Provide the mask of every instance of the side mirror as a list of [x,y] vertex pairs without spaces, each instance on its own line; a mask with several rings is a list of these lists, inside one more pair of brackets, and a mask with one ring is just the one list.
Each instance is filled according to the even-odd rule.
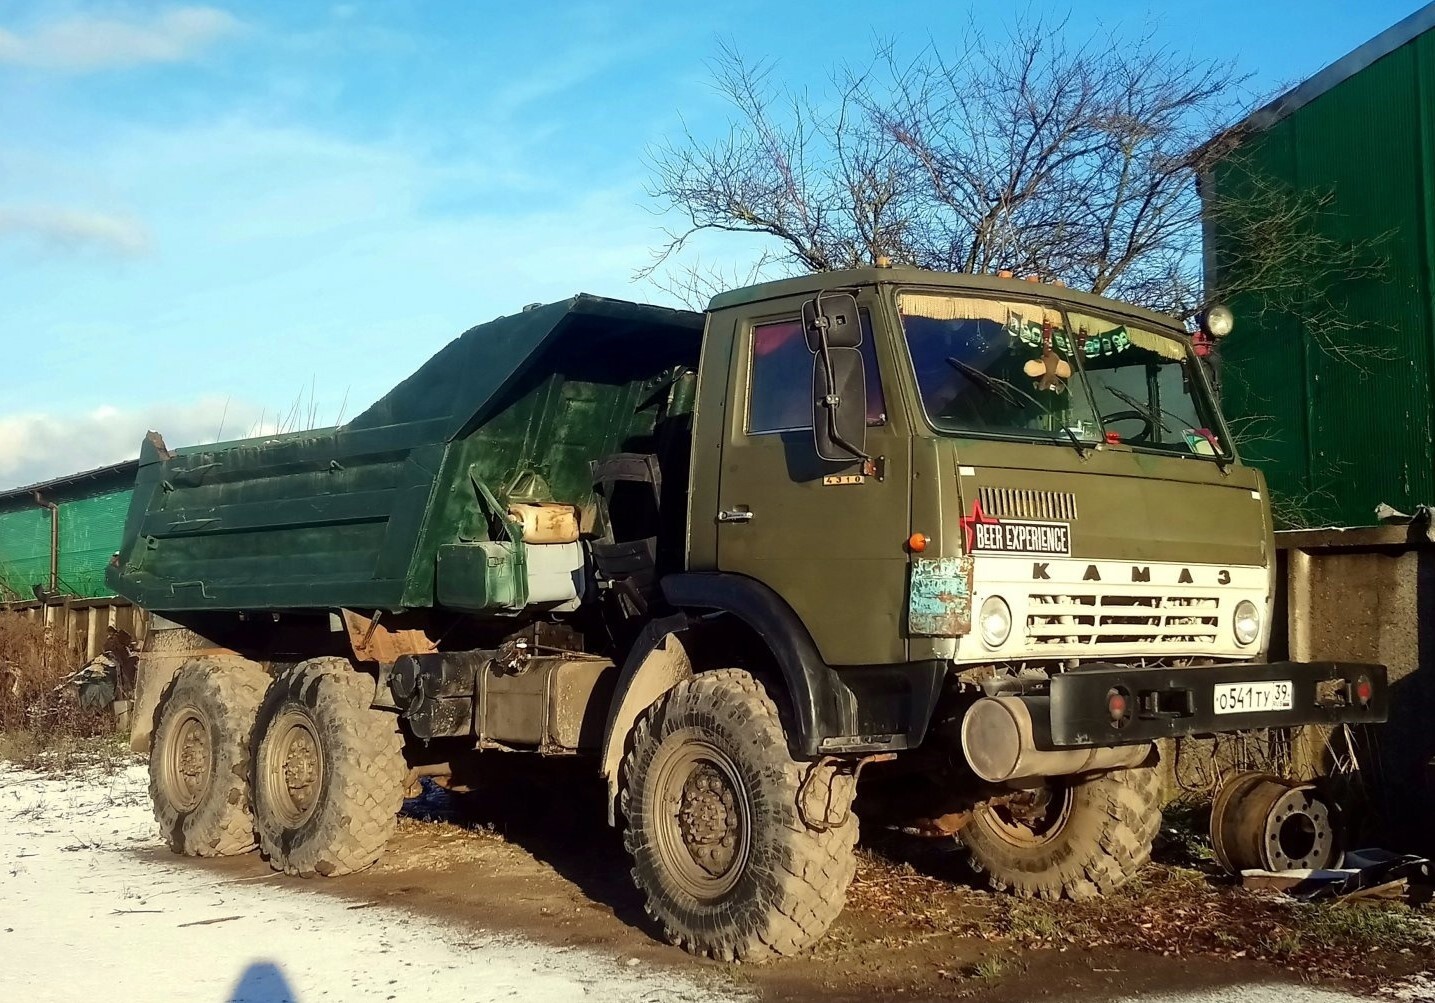
[[866,395],[864,361],[861,353],[856,347],[829,347],[826,353],[819,351],[813,356],[813,426],[816,451],[821,460],[842,462],[866,458]]
[[863,336],[858,307],[855,295],[845,293],[826,293],[803,304],[802,314],[804,329],[809,350],[815,353],[821,352],[823,345],[822,332],[826,331],[826,347],[854,349],[861,347]]

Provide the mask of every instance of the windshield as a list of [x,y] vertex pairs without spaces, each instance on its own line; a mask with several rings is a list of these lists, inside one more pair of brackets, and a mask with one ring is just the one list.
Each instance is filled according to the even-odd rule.
[[1228,452],[1218,436],[1214,409],[1190,369],[1197,364],[1180,340],[1126,324],[1043,304],[925,292],[904,292],[898,295],[898,306],[922,401],[930,421],[941,431],[986,434],[1035,440],[1098,441],[1113,434],[1131,446],[1187,455],[1224,456]]

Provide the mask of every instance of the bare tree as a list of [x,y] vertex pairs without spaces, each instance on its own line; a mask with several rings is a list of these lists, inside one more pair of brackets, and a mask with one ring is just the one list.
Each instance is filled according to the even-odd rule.
[[[1338,363],[1363,369],[1367,363],[1392,359],[1396,353],[1368,319],[1345,308],[1341,292],[1354,284],[1389,280],[1388,232],[1354,240],[1337,237],[1341,212],[1333,191],[1311,187],[1299,188],[1272,176],[1252,160],[1243,128],[1222,132],[1201,151],[1196,161],[1203,173],[1205,233],[1220,264],[1210,296],[1237,299],[1256,312],[1242,321],[1259,325],[1268,318],[1286,317],[1296,320],[1306,341]],[[1220,184],[1213,184],[1211,173],[1221,172]]]
[[702,231],[744,231],[772,237],[772,261],[791,270],[825,270],[873,263],[879,257],[935,269],[975,272],[1009,268],[1178,313],[1190,313],[1199,301],[1200,202],[1194,186],[1198,146],[1235,104],[1241,81],[1229,64],[1182,57],[1145,36],[1066,43],[1065,25],[1026,18],[996,39],[972,29],[954,55],[930,45],[905,60],[894,43],[879,45],[867,67],[833,69],[823,98],[775,84],[773,63],[751,61],[727,45],[713,63],[715,85],[737,113],[725,137],[705,143],[688,130],[652,151],[651,193],[663,211],[676,210],[687,224],[669,234],[646,273],[657,274]]
[[1018,23],[1006,38],[993,41],[976,34],[959,59],[949,60],[932,48],[903,68],[888,49],[879,57],[894,85],[885,93],[869,95],[864,107],[884,132],[896,138],[928,179],[923,192],[935,230],[929,260],[916,263],[958,271],[989,271],[1000,267],[1062,279],[1072,285],[1170,310],[1191,309],[1191,285],[1181,271],[1199,242],[1200,205],[1194,189],[1191,156],[1219,110],[1229,106],[1238,82],[1229,64],[1191,60],[1155,45],[1151,38],[1092,40],[1073,48],[1065,42],[1064,24]]
[[[715,86],[733,111],[726,133],[709,141],[687,128],[650,152],[650,192],[659,211],[679,218],[643,273],[695,307],[721,289],[777,275],[875,264],[879,258],[943,271],[1034,274],[1189,320],[1213,299],[1237,301],[1242,327],[1271,327],[1278,316],[1334,361],[1357,368],[1392,356],[1388,337],[1342,303],[1352,285],[1385,279],[1384,237],[1344,240],[1334,192],[1294,187],[1260,168],[1248,124],[1231,127],[1252,106],[1244,79],[1229,61],[1198,59],[1161,45],[1153,35],[1104,35],[1073,42],[1066,24],[1027,16],[995,36],[972,27],[954,48],[929,43],[912,53],[894,42],[878,43],[864,65],[831,67],[822,86],[811,91],[781,84],[776,66],[723,45],[712,65]],[[760,235],[763,252],[750,271],[690,263],[695,237],[709,232]],[[1236,439],[1254,448],[1279,435],[1267,415],[1238,416]],[[1286,522],[1304,522],[1322,504],[1318,491],[1287,503]],[[1215,247],[1221,269],[1209,273],[1205,256]],[[1260,404],[1247,385],[1247,409]]]
[[[1238,156],[1243,132],[1220,130],[1242,110],[1245,82],[1230,62],[1195,59],[1158,44],[1152,36],[1103,36],[1072,45],[1065,24],[1027,17],[996,38],[972,28],[953,53],[929,44],[905,59],[895,43],[878,44],[867,66],[833,68],[820,95],[778,84],[774,63],[750,60],[727,44],[712,64],[715,86],[735,112],[725,136],[706,142],[687,129],[651,151],[651,192],[660,212],[676,212],[685,224],[670,232],[642,273],[691,303],[726,285],[789,272],[838,269],[875,263],[878,257],[938,270],[1032,274],[1188,318],[1212,295],[1256,294],[1264,307],[1306,317],[1321,349],[1354,358],[1362,349],[1328,293],[1343,281],[1380,275],[1379,240],[1350,245],[1331,238],[1321,224],[1336,211],[1330,193],[1287,190],[1251,171],[1248,181],[1201,201],[1196,179]],[[712,231],[750,233],[769,238],[761,259],[746,273],[678,262],[697,234]],[[1205,290],[1201,252],[1205,226],[1228,237],[1231,253],[1220,290]]]
[[824,271],[870,264],[880,255],[915,261],[920,254],[920,238],[914,233],[918,178],[900,142],[880,129],[862,106],[864,80],[855,76],[843,82],[831,107],[774,83],[772,62],[751,62],[726,44],[713,64],[715,85],[738,113],[724,137],[706,144],[688,129],[651,152],[653,179],[650,192],[664,210],[675,209],[687,217],[687,226],[669,233],[651,265],[640,273],[666,283],[664,287],[690,301],[716,288],[727,273],[700,264],[664,278],[659,270],[703,231],[746,232],[774,238],[773,245],[753,268],[754,276],[777,270]]

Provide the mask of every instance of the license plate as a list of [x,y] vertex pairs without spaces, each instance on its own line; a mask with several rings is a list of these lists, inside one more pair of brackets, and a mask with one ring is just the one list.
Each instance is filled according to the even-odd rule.
[[1220,684],[1213,689],[1214,709],[1216,714],[1232,714],[1283,711],[1292,709],[1292,685],[1290,681],[1266,681],[1259,682]]

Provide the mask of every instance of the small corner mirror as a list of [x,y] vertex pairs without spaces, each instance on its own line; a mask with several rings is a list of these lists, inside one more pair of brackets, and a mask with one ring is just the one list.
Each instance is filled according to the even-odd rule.
[[831,347],[825,356],[820,352],[813,357],[813,423],[816,451],[821,460],[839,462],[866,458],[866,398],[865,375],[862,353],[856,347]]
[[809,351],[819,352],[822,344],[821,332],[825,327],[828,347],[854,349],[861,347],[863,335],[856,298],[850,293],[825,293],[803,304],[802,313],[804,329]]

